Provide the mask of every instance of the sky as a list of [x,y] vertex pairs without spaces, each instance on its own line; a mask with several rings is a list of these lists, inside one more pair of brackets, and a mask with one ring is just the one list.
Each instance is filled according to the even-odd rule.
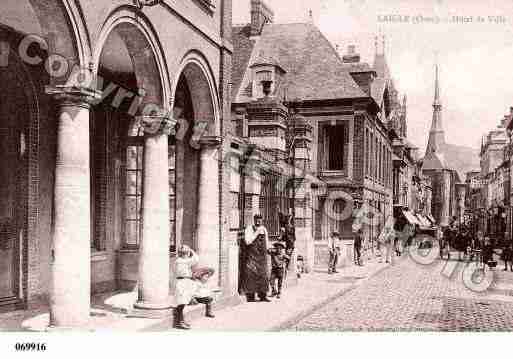
[[[372,64],[375,48],[375,35],[385,34],[385,51],[394,82],[401,96],[406,93],[408,100],[408,138],[424,152],[432,117],[432,106],[434,94],[435,62],[439,64],[443,122],[447,143],[479,148],[482,136],[497,125],[513,104],[513,1],[507,0],[283,0],[265,0],[275,13],[275,23],[291,23],[308,21],[311,9],[314,22],[331,42],[338,45],[341,52],[345,52],[348,45],[354,44],[364,61]],[[250,0],[233,0],[233,23],[248,23],[250,16]],[[397,17],[392,21],[385,19],[386,15],[410,16],[399,21]],[[381,50],[382,44],[381,37],[378,44]]]

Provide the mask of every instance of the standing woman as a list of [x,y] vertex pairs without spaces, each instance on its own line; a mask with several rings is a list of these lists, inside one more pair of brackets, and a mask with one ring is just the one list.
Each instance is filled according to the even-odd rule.
[[242,288],[247,298],[248,302],[255,302],[255,294],[257,294],[261,301],[266,302],[270,301],[267,297],[267,293],[269,289],[268,260],[267,256],[268,242],[268,231],[262,223],[262,216],[258,214],[254,216],[254,224],[246,228],[244,237],[245,245],[245,262],[243,266],[242,283]]

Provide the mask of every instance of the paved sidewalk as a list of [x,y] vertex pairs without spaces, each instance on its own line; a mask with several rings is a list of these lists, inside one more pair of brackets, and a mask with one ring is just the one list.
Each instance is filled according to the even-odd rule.
[[[339,273],[328,275],[327,270],[323,268],[302,276],[297,285],[290,288],[285,289],[281,299],[272,298],[270,303],[260,302],[249,303],[245,302],[237,306],[223,309],[215,313],[216,319],[211,319],[203,317],[191,320],[191,325],[194,331],[271,331],[290,326],[319,308],[358,286],[371,277],[389,266],[388,264],[380,263],[375,259],[366,262],[364,266],[354,266],[340,269]],[[164,330],[172,328],[156,327],[152,330]]]
[[[273,298],[271,303],[248,303],[244,300],[242,304],[236,305],[229,305],[217,311],[215,319],[209,319],[202,316],[203,306],[186,307],[186,315],[190,319],[195,330],[242,331],[265,331],[279,329],[285,326],[289,326],[320,307],[359,285],[375,274],[386,268],[388,264],[380,263],[375,259],[366,263],[363,267],[355,266],[340,269],[340,273],[328,275],[325,268],[316,270],[312,273],[304,274],[296,286],[285,288],[281,299]],[[160,319],[141,318],[132,314],[131,308],[136,299],[137,292],[126,292],[112,293],[96,296],[92,299],[91,317],[89,325],[83,331],[118,331],[123,332],[146,331],[162,331],[171,330],[172,318]],[[42,332],[46,331],[49,321],[48,306],[42,306],[33,310],[27,311],[18,311],[0,314],[0,331],[23,331]]]

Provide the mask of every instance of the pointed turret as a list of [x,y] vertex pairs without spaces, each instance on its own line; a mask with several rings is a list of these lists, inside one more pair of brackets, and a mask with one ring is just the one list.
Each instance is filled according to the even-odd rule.
[[437,152],[442,150],[442,148],[445,144],[445,136],[443,127],[442,122],[442,105],[440,99],[439,72],[438,63],[435,68],[435,93],[433,105],[433,115],[431,128],[429,136],[428,144],[426,150],[426,157],[431,153]]

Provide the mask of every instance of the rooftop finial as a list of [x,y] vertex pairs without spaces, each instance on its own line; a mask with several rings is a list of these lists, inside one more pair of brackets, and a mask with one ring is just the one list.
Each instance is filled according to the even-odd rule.
[[310,23],[314,23],[313,16],[313,11],[310,9],[309,8],[308,15],[308,19]]

